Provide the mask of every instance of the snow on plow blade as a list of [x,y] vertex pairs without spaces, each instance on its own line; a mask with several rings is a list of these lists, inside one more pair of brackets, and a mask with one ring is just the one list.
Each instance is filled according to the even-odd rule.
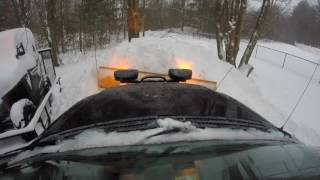
[[[114,77],[114,72],[118,70],[124,70],[121,68],[120,68],[100,66],[98,69],[98,77],[97,75],[98,80],[98,84],[99,88],[108,88],[115,87],[120,85],[120,82],[115,80]],[[187,82],[185,83],[191,84],[195,84],[203,86],[208,88],[212,90],[216,90],[216,85],[218,84],[214,81],[205,80],[201,79],[193,78],[191,80],[187,80]],[[151,72],[141,71],[139,71],[139,75],[138,79],[141,79],[142,77],[149,76],[162,76],[167,78],[168,80],[169,78],[168,74],[163,74]]]

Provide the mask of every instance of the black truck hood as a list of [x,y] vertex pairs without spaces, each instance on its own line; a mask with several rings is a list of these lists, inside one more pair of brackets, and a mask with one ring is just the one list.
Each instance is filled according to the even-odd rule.
[[224,95],[201,86],[182,83],[162,82],[152,82],[144,83],[131,84],[108,89],[87,98],[77,103],[61,116],[45,131],[44,136],[87,125],[123,119],[153,116],[165,117],[168,116],[199,116],[222,117],[245,119],[261,122],[272,126],[269,122],[242,104],[228,96]]

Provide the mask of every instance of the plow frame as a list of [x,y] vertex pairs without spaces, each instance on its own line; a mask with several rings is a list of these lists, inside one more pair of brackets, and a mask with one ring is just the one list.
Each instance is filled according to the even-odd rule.
[[[102,89],[119,86],[121,83],[115,80],[113,76],[114,75],[114,71],[121,70],[126,70],[122,68],[111,67],[105,66],[99,66],[97,72],[98,87]],[[190,79],[192,80],[187,80],[186,83],[189,84],[194,84],[203,86],[215,91],[217,88],[217,82],[215,81],[201,79],[195,78]],[[138,70],[139,74],[139,78],[138,76],[139,81],[142,77],[149,76],[161,76],[167,78],[165,79],[170,79],[168,75],[168,74],[157,73],[153,72],[143,71]]]

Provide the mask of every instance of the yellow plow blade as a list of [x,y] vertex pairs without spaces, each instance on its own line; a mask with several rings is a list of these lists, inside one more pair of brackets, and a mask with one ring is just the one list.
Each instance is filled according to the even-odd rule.
[[[98,80],[98,84],[99,88],[108,88],[115,87],[120,85],[120,82],[116,81],[114,78],[114,72],[118,70],[125,70],[120,68],[110,67],[100,66],[98,69],[98,77],[97,75]],[[187,81],[186,83],[189,84],[194,84],[203,86],[208,88],[212,90],[216,90],[217,86],[217,83],[214,81],[205,80],[201,79],[194,78],[192,79]],[[143,77],[152,75],[153,76],[162,76],[167,78],[168,80],[169,78],[167,74],[156,73],[144,71],[139,71],[139,75],[138,79],[140,79]]]

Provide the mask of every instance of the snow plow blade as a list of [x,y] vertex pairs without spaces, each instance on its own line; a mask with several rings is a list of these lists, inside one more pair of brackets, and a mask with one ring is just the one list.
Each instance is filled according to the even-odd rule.
[[[120,82],[115,80],[114,77],[114,72],[118,70],[125,70],[120,68],[110,67],[100,66],[97,73],[98,73],[97,77],[98,79],[98,87],[101,88],[108,88],[120,86],[121,84]],[[190,84],[194,84],[203,86],[208,88],[212,90],[216,90],[217,86],[216,87],[217,83],[214,81],[206,80],[194,78],[190,79],[192,80],[187,80],[187,82],[186,83]],[[138,71],[139,72],[139,76],[138,79],[141,79],[142,77],[149,76],[162,76],[167,78],[168,80],[169,78],[168,74],[164,74],[151,72],[143,71]]]

